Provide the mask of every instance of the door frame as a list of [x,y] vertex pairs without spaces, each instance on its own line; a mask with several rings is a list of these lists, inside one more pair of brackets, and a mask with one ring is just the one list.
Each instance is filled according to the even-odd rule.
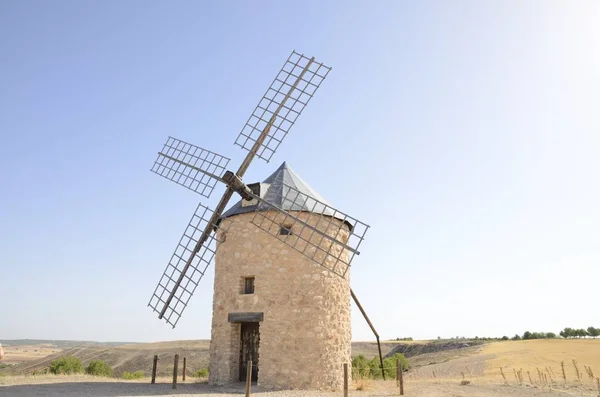
[[254,348],[251,354],[253,357],[252,361],[253,361],[251,377],[251,382],[258,382],[258,376],[259,366],[260,360],[259,356],[260,342],[260,323],[257,321],[240,322],[240,334],[239,338],[240,342],[239,359],[239,375],[238,377],[240,382],[245,382],[247,375],[247,363],[244,359],[244,349],[245,345],[244,340],[244,332],[250,328],[255,328],[257,335]]

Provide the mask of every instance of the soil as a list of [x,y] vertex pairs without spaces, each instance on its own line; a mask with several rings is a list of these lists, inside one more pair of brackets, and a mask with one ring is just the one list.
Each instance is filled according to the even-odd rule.
[[[193,383],[179,384],[175,391],[165,378],[161,383],[151,385],[147,380],[143,382],[130,382],[105,380],[83,376],[67,377],[25,377],[0,380],[0,397],[31,397],[35,396],[58,397],[118,397],[169,396],[242,396],[245,390],[242,384],[226,387],[212,387],[204,383]],[[405,395],[419,397],[505,397],[556,397],[557,393],[564,396],[593,397],[597,396],[597,391],[590,387],[572,386],[559,389],[540,388],[529,386],[506,385],[480,380],[472,380],[470,384],[461,386],[459,380],[432,381],[418,380],[414,381],[406,380]],[[399,394],[395,381],[371,381],[362,385],[366,389],[362,391],[356,390],[357,384],[353,383],[349,396],[390,396]],[[267,397],[294,397],[341,396],[341,392],[306,391],[293,390],[272,391],[253,386],[251,394]]]

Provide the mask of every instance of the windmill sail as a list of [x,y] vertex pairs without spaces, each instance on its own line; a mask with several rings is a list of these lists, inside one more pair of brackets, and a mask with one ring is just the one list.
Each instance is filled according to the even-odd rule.
[[[212,232],[197,253],[195,249],[213,214],[209,208],[199,204],[175,250],[148,304],[154,311],[160,314],[164,312],[162,318],[174,328],[182,314],[195,290],[213,259],[216,251],[216,234]],[[175,291],[172,299],[167,299]],[[178,281],[184,273],[181,282]]]
[[225,172],[230,159],[210,151],[177,139],[170,136],[163,147],[151,169],[151,171],[208,198],[214,189],[217,182]]
[[152,171],[206,197],[210,196],[218,181],[227,184],[227,188],[213,212],[200,204],[197,209],[150,300],[149,306],[170,324],[175,327],[196,287],[215,255],[215,239],[213,230],[232,195],[235,191],[245,198],[249,189],[241,180],[253,159],[257,156],[268,162],[329,72],[330,68],[294,51],[286,61],[283,67],[262,98],[235,141],[235,144],[248,151],[236,173],[226,172],[228,158],[171,137],[167,141],[152,167]]
[[331,69],[325,65],[303,55],[293,51],[249,118],[234,143],[246,150],[251,151],[263,131],[267,130],[268,134],[256,152],[257,156],[268,162],[317,90]]
[[285,183],[269,189],[267,198],[255,197],[258,203],[251,222],[266,232],[330,271],[342,277],[346,275],[354,256],[359,254],[358,248],[363,240],[369,226],[356,219],[351,217],[323,202]]

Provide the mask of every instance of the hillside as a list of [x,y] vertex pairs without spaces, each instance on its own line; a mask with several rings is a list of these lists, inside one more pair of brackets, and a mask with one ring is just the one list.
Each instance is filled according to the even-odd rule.
[[[187,358],[187,374],[208,366],[208,341],[178,341],[176,342],[165,342],[142,344],[125,344],[116,347],[98,344],[88,344],[71,347],[62,350],[55,347],[47,348],[45,343],[39,346],[26,345],[18,347],[9,346],[6,350],[5,362],[10,363],[15,357],[10,354],[16,352],[22,360],[19,364],[9,369],[11,374],[22,375],[42,372],[54,360],[60,357],[70,355],[80,358],[85,366],[92,360],[102,360],[108,363],[114,370],[115,376],[121,376],[123,372],[132,372],[141,370],[150,375],[154,354],[159,355],[158,376],[168,376],[172,371],[172,365],[174,353]],[[53,352],[44,357],[33,359],[24,359],[23,353],[36,351],[37,353],[44,350]]]
[[116,346],[127,344],[133,344],[136,342],[107,342],[87,341],[65,340],[52,340],[30,339],[20,339],[4,340],[0,339],[0,342],[4,347],[9,346],[38,346],[42,345],[47,346],[52,346],[60,349],[64,349],[82,345]]
[[[19,363],[10,370],[12,374],[23,375],[42,372],[54,360],[60,357],[70,355],[80,358],[85,366],[92,360],[103,360],[113,367],[116,376],[121,376],[123,372],[132,372],[141,370],[150,375],[154,354],[159,355],[158,376],[168,376],[172,370],[173,357],[176,353],[187,359],[187,373],[190,374],[200,369],[208,367],[209,355],[209,340],[185,340],[150,343],[102,344],[97,342],[78,344],[73,341],[38,341],[39,345],[20,343],[9,344],[6,348],[5,363]],[[402,342],[389,341],[382,343],[382,352],[384,356],[400,352],[411,358],[415,365],[428,364],[430,359],[420,360],[421,353],[434,353],[444,351],[451,356],[456,353],[450,351],[469,346],[469,341],[458,343],[454,342],[434,341]],[[352,342],[352,355],[356,356],[360,354],[370,359],[378,355],[377,343],[372,342]]]
[[[515,383],[515,371],[522,370],[525,377],[528,371],[536,377],[538,368],[550,374],[555,382],[562,376],[561,362],[565,362],[565,373],[569,381],[577,381],[576,370],[571,360],[576,360],[583,382],[587,376],[584,366],[588,366],[600,374],[600,340],[585,339],[575,340],[552,339],[548,340],[502,341],[483,343],[479,341],[444,341],[386,342],[382,343],[382,353],[387,356],[401,351],[409,358],[412,368],[406,378],[415,380],[438,379],[457,379],[463,376],[473,379],[486,379],[497,382],[503,381],[500,371],[501,366],[509,382]],[[155,354],[159,355],[158,376],[168,376],[172,374],[173,357],[175,353],[187,358],[187,374],[191,375],[195,371],[208,366],[209,340],[193,340],[150,343],[123,344],[118,346],[91,344],[75,346],[62,350],[45,343],[38,345],[8,346],[5,362],[10,362],[15,352],[21,354],[23,349],[40,354],[49,353],[44,357],[31,356],[9,371],[14,374],[31,374],[47,368],[52,360],[65,355],[72,355],[78,357],[86,364],[95,359],[104,360],[114,368],[116,377],[125,372],[144,371],[148,377],[152,367],[152,359]],[[370,359],[377,356],[377,345],[373,342],[353,342],[352,347],[353,357],[361,354]]]

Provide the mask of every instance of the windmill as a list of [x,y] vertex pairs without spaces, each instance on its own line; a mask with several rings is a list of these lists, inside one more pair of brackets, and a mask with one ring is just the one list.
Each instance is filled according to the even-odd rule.
[[[174,328],[181,316],[200,281],[215,258],[219,245],[225,243],[230,219],[223,219],[224,211],[235,192],[239,195],[249,223],[262,233],[262,238],[275,239],[293,249],[297,258],[307,259],[322,269],[325,277],[347,280],[348,270],[368,229],[368,225],[332,207],[318,196],[282,179],[276,186],[263,183],[245,184],[243,178],[254,157],[269,161],[318,89],[331,69],[315,60],[293,51],[250,116],[234,143],[249,152],[235,173],[227,169],[230,159],[213,152],[169,136],[150,170],[209,199],[218,182],[225,184],[226,190],[213,211],[199,203],[148,304],[164,320]],[[229,313],[229,322],[245,324],[240,318],[253,322],[263,321],[263,312],[248,317],[248,313]],[[363,314],[376,337],[379,346],[379,337],[355,295],[347,284],[347,289]],[[245,283],[253,283],[255,278],[245,278]],[[213,338],[215,330],[215,319],[213,314]],[[381,351],[379,347],[380,362],[383,370]],[[244,372],[239,369],[240,378]],[[255,287],[247,285],[246,289]]]

